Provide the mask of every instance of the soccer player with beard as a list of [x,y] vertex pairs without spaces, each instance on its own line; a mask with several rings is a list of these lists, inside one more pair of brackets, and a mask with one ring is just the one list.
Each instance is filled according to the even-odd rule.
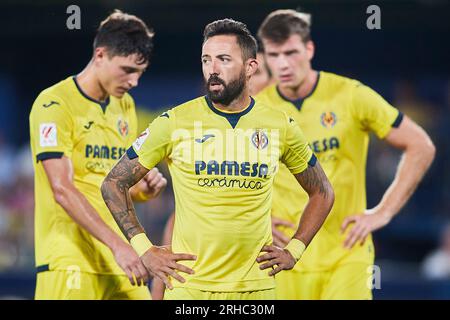
[[[255,95],[260,91],[266,87],[274,82],[271,72],[266,64],[263,50],[262,45],[258,42],[258,49],[256,59],[258,63],[257,71],[253,74],[249,80],[249,93],[251,96]],[[171,241],[173,232],[173,226],[175,219],[175,211],[170,216],[166,223],[163,235],[162,244],[165,245],[171,245]],[[153,300],[163,300],[165,287],[163,282],[156,277],[152,282],[152,287],[151,291]],[[280,220],[280,223],[286,224],[286,222]],[[274,217],[271,222],[274,223]],[[289,227],[293,224],[289,223]],[[275,220],[276,223],[276,217]]]
[[[275,299],[274,275],[283,270],[292,269],[326,218],[334,201],[334,193],[320,165],[306,142],[298,125],[284,113],[257,102],[249,95],[248,81],[258,67],[256,59],[256,42],[244,24],[230,19],[224,19],[209,24],[205,27],[201,61],[208,94],[173,108],[154,120],[110,172],[102,185],[102,193],[106,203],[125,235],[136,249],[150,274],[161,279],[167,287],[165,299]],[[172,247],[175,252],[188,252],[196,256],[182,256],[196,260],[185,262],[186,266],[170,261],[171,250],[151,245],[137,218],[128,190],[152,168],[166,157],[173,180],[176,208]],[[271,223],[270,215],[273,179],[281,161],[286,165],[304,190],[310,195],[297,231],[284,249],[272,246]],[[184,279],[175,269],[186,272]],[[168,277],[178,280],[172,283]]]
[[[262,46],[262,44],[258,43],[258,49],[256,59],[258,63],[257,71],[253,74],[249,80],[249,93],[251,96],[255,95],[263,89],[274,82],[271,72],[267,65],[265,61],[264,52]],[[173,226],[175,219],[175,211],[170,216],[166,223],[163,235],[162,244],[165,245],[171,245],[171,241],[173,232]],[[152,282],[152,287],[151,291],[153,300],[163,300],[165,287],[163,282],[156,277]],[[292,224],[288,222],[281,220],[277,221],[276,218],[272,218],[272,224],[276,222],[287,225],[292,226]]]

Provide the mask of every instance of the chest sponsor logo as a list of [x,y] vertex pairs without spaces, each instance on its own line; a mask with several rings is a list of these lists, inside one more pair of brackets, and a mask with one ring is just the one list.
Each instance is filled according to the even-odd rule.
[[340,143],[337,137],[331,137],[329,138],[325,138],[321,140],[317,140],[310,143],[310,146],[314,153],[319,153],[335,149],[339,149],[340,145]]
[[85,156],[86,158],[101,159],[109,159],[116,160],[120,159],[122,155],[126,152],[126,148],[118,147],[111,147],[103,145],[95,145],[87,144],[85,150]]
[[[268,165],[263,163],[256,163],[244,162],[240,163],[236,161],[227,161],[219,162],[215,160],[212,160],[207,163],[201,160],[195,162],[195,171],[196,175],[218,176],[220,177],[205,177],[199,178],[197,182],[200,187],[220,187],[246,189],[263,189],[262,182],[257,180],[257,178],[266,179],[269,171]],[[237,179],[233,177],[244,177],[244,179]],[[246,177],[255,179],[245,179]]]

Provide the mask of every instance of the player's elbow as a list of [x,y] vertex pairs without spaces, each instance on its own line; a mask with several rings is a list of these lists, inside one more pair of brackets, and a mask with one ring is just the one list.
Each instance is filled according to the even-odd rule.
[[330,182],[328,181],[327,180],[324,184],[324,189],[325,191],[323,197],[325,202],[327,203],[329,210],[330,211],[334,204],[335,199],[335,195],[334,190]]
[[101,193],[104,201],[106,202],[107,198],[108,200],[108,195],[111,189],[112,182],[111,181],[109,178],[109,176],[107,176],[102,183],[101,188]]
[[430,138],[428,138],[426,144],[426,154],[428,167],[432,163],[435,157],[436,153],[436,148],[434,144]]
[[315,201],[319,202],[323,207],[327,208],[327,212],[329,212],[333,206],[334,204],[335,199],[335,195],[334,190],[331,184],[327,179],[326,181],[322,181],[320,186],[311,193],[310,194],[310,199],[315,199]]
[[415,141],[411,147],[411,151],[418,160],[422,163],[425,168],[428,168],[434,160],[436,153],[436,148],[433,142],[429,136],[425,132],[420,138],[415,140]]
[[56,182],[52,184],[52,188],[54,199],[58,204],[64,207],[65,207],[65,205],[68,201],[70,194],[70,188],[65,184],[61,182]]

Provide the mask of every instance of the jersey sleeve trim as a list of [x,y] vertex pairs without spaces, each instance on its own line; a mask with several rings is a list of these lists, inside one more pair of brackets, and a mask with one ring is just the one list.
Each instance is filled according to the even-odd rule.
[[62,158],[62,157],[64,154],[64,152],[43,152],[36,155],[36,162],[42,161],[50,159],[57,159]]
[[130,147],[127,151],[127,153],[126,151],[128,157],[130,160],[134,159],[138,157],[138,155],[135,151],[133,147]]
[[404,117],[404,114],[403,113],[399,111],[398,115],[394,122],[393,122],[391,126],[394,128],[398,128],[400,125]]
[[317,161],[317,159],[315,155],[314,154],[313,152],[309,161],[308,160],[308,165],[312,167],[314,167]]
[[36,273],[39,273],[51,270],[49,268],[49,264],[45,264],[47,265],[41,265],[36,267]]

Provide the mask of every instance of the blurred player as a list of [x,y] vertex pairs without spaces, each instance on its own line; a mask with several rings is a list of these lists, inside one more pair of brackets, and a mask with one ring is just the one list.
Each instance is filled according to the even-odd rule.
[[[165,293],[165,299],[275,299],[273,275],[283,270],[292,268],[323,222],[332,206],[334,195],[326,177],[296,123],[282,112],[258,103],[249,94],[248,81],[258,67],[256,59],[256,42],[243,23],[224,18],[205,27],[201,61],[208,96],[194,99],[164,113],[150,124],[148,128],[114,167],[102,184],[102,194],[108,206],[131,243],[140,252],[141,258],[151,274],[161,278],[168,288]],[[197,260],[186,262],[187,267],[173,262],[171,250],[151,245],[139,223],[127,190],[157,164],[167,157],[173,181],[176,209],[172,246],[173,251],[192,253],[183,257]],[[270,214],[272,182],[281,159],[297,180],[309,195],[303,218],[296,233],[285,249],[272,246]],[[187,272],[184,279],[175,269]],[[178,280],[171,283],[168,277]],[[261,251],[268,252],[260,256]]]
[[[67,78],[40,93],[33,105],[30,116],[30,131],[35,173],[35,243],[37,272],[36,299],[151,299],[147,286],[140,286],[149,276],[139,257],[123,236],[103,201],[100,192],[101,183],[111,168],[136,138],[137,124],[134,101],[127,91],[136,86],[140,77],[148,65],[152,49],[152,31],[137,17],[117,11],[101,23],[94,41],[94,51],[91,61],[81,73]],[[131,192],[134,200],[145,201],[159,194],[167,182],[155,168],[142,179]]]
[[[262,46],[258,43],[258,49],[256,59],[258,63],[258,67],[256,72],[250,77],[249,82],[249,92],[251,96],[255,95],[264,88],[273,82],[273,79],[271,73],[266,64]],[[173,232],[173,226],[175,219],[173,212],[166,223],[165,229],[163,234],[163,238],[162,245],[171,245],[171,241]],[[152,298],[155,300],[159,300],[163,299],[165,287],[163,282],[160,279],[156,278],[152,282]]]
[[258,62],[258,68],[256,72],[252,76],[249,81],[249,85],[250,95],[254,96],[263,89],[274,82],[271,72],[267,65],[265,60],[264,53],[262,45],[258,44],[258,49],[256,58]]
[[[312,70],[311,63],[315,48],[310,36],[310,16],[293,10],[278,10],[270,14],[261,25],[258,34],[263,43],[267,63],[277,83],[263,90],[257,98],[278,109],[284,111],[298,122],[323,166],[336,192],[336,202],[327,220],[295,269],[277,275],[277,299],[368,299],[372,298],[371,281],[374,252],[371,233],[387,224],[400,210],[410,197],[433,160],[435,149],[429,137],[420,127],[393,107],[374,91],[360,82],[327,72]],[[366,209],[365,176],[367,151],[370,130],[389,144],[403,151],[403,157],[399,164],[395,178],[378,205],[371,209]],[[298,188],[292,187],[295,183],[285,166],[281,165],[280,170],[275,179],[273,210],[274,224],[279,227],[273,230],[274,244],[283,247],[295,231],[293,228],[301,218],[307,195]]]

